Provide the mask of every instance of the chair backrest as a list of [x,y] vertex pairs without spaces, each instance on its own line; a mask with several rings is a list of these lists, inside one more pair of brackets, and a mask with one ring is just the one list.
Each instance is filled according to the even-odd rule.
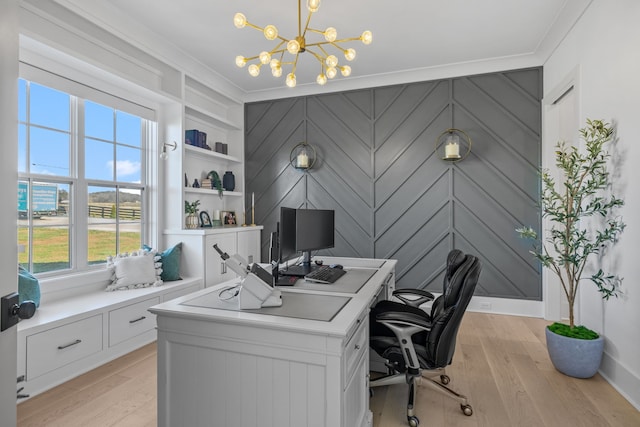
[[431,367],[444,367],[450,364],[455,350],[456,338],[459,327],[465,311],[473,295],[481,270],[481,264],[477,257],[470,255],[460,257],[461,252],[452,255],[457,267],[448,270],[445,278],[446,286],[442,298],[441,307],[432,319],[432,328],[427,337],[425,358]]
[[450,285],[451,279],[458,268],[466,259],[466,255],[461,251],[457,249],[453,249],[448,253],[446,261],[446,268],[443,283],[443,292],[433,303],[431,309],[431,318],[437,317],[445,306],[449,306],[452,304],[451,299],[456,297],[456,295],[452,295],[452,288]]

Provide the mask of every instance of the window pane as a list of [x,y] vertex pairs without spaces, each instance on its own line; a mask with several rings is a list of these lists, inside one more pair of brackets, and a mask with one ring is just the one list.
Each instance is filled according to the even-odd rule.
[[86,138],[85,141],[85,177],[88,179],[94,179],[114,181],[113,160],[114,153],[113,150],[114,146],[112,143],[108,143]]
[[30,86],[30,123],[66,131],[70,131],[70,95],[36,84],[32,83]]
[[141,182],[141,151],[142,150],[119,145],[117,148],[117,152],[116,156],[117,160],[116,175],[116,180],[120,182],[139,183]]
[[115,187],[92,186],[88,188],[88,199],[89,203],[88,210],[88,256],[87,260],[89,264],[104,263],[108,255],[114,255],[118,253],[116,243],[116,191]]
[[27,172],[27,152],[26,129],[26,125],[20,124],[18,127],[18,172]]
[[19,247],[18,256],[18,261],[19,265],[28,270],[30,270],[29,255],[29,238],[28,234],[29,230],[27,226],[22,226],[24,222],[19,220],[18,235],[18,249]]
[[70,268],[69,233],[69,227],[64,225],[54,226],[40,226],[40,222],[47,224],[50,222],[43,219],[34,219],[33,238],[33,273],[46,272]]
[[32,173],[63,176],[70,176],[69,161],[70,139],[69,134],[35,127],[31,127],[30,132],[30,169]]
[[27,122],[26,104],[27,106],[26,99],[26,81],[22,79],[19,79],[18,86],[18,117],[19,121],[23,122]]
[[117,110],[116,117],[116,142],[138,147],[141,147],[141,138],[142,130],[141,126],[142,122],[141,118]]
[[114,141],[114,136],[113,132],[114,126],[114,110],[110,108],[89,101],[85,101],[85,135],[110,141]]
[[119,252],[130,252],[140,249],[142,241],[141,232],[141,190],[120,189],[119,192],[120,207],[119,212]]

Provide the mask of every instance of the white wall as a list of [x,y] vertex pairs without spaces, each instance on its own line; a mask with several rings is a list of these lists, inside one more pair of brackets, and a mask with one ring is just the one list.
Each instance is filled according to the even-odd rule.
[[636,0],[595,0],[568,36],[544,65],[544,91],[550,91],[559,85],[578,67],[578,79],[580,122],[583,127],[586,118],[597,118],[616,123],[620,164],[611,169],[612,176],[616,177],[615,190],[617,195],[625,200],[626,204],[621,213],[627,225],[620,241],[605,259],[604,265],[624,277],[625,296],[604,302],[591,282],[583,282],[579,316],[581,323],[602,333],[606,339],[605,352],[601,373],[638,408],[640,408],[640,342],[637,338],[637,328],[640,323],[640,282],[635,264],[640,240],[640,193],[634,185],[640,176],[637,165],[640,161],[640,70],[640,3]]

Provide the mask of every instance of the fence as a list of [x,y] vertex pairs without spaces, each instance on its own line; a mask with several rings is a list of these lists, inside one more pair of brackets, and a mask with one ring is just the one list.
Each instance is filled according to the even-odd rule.
[[[109,206],[93,205],[89,205],[89,217],[108,218],[116,218],[116,205]],[[139,208],[129,208],[121,207],[118,211],[118,218],[120,219],[139,220],[141,217]]]

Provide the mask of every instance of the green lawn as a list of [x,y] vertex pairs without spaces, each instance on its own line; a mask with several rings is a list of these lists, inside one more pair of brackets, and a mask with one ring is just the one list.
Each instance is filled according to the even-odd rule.
[[[69,268],[69,230],[65,228],[45,227],[34,229],[33,244],[34,273]],[[94,264],[105,262],[108,255],[116,255],[116,237],[113,231],[89,230],[89,241],[88,245],[89,263]],[[120,232],[120,252],[129,252],[140,249],[140,234],[136,232]],[[28,228],[18,228],[18,243],[26,246],[28,240]],[[26,268],[28,261],[28,252],[18,254],[19,263]]]

